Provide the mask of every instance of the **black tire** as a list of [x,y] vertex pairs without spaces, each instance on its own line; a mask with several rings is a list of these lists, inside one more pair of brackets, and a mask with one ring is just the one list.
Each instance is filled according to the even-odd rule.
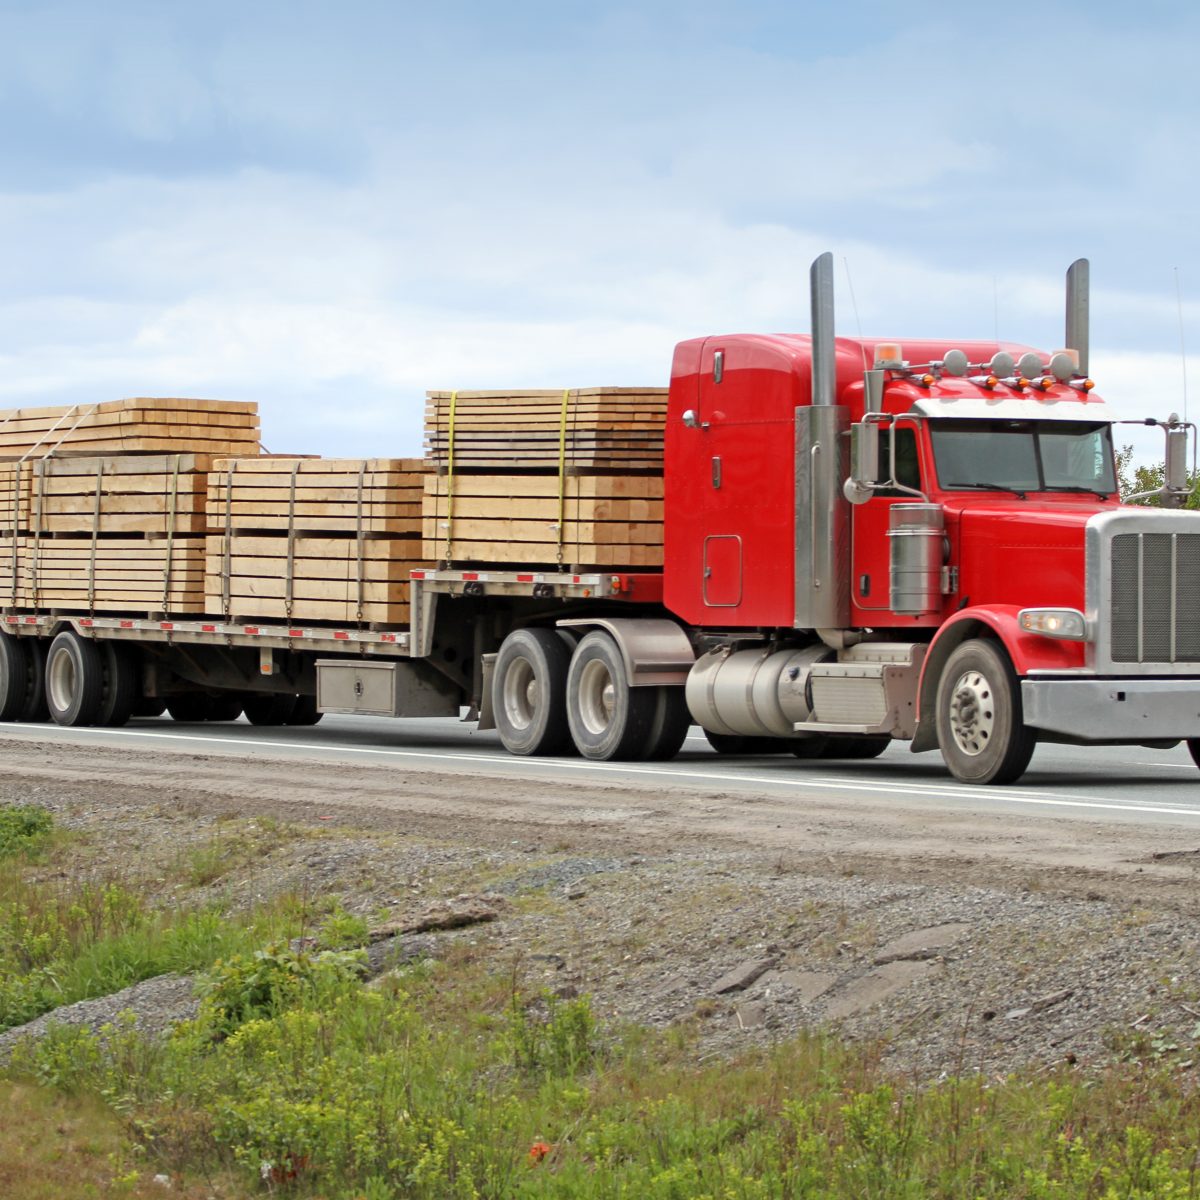
[[28,708],[31,696],[38,687],[38,681],[34,678],[32,658],[26,639],[20,639],[6,633],[0,633],[0,721],[6,722],[20,720]]
[[1191,738],[1186,740],[1188,750],[1195,764],[1200,767],[1200,738]]
[[952,774],[962,782],[977,784],[1007,784],[1015,781],[1025,772],[1036,744],[1036,731],[1024,726],[1019,683],[1005,652],[995,642],[973,638],[953,650],[939,679],[936,700],[936,729],[942,754]]
[[297,696],[296,702],[286,721],[287,725],[305,727],[314,726],[320,722],[325,714],[317,709],[317,700],[315,695],[307,695],[303,694]]
[[831,735],[826,739],[827,744],[818,757],[825,759],[842,759],[863,760],[875,758],[882,754],[893,739],[887,736],[853,735]]
[[132,713],[139,694],[138,662],[132,651],[126,646],[112,642],[101,645],[104,674],[103,694],[96,720],[97,726],[116,727],[126,725]]
[[732,734],[723,734],[704,729],[704,734],[712,749],[720,755],[740,755],[752,752],[751,748],[755,739],[747,736]]
[[595,630],[581,640],[572,656],[567,683],[567,716],[572,739],[583,757],[594,761],[635,760],[643,753],[652,733],[657,697],[654,687],[630,688],[622,655],[611,635]]
[[243,707],[243,700],[241,695],[237,693],[221,693],[216,695],[207,697],[206,720],[210,722],[230,722],[235,721],[242,715]]
[[830,737],[820,734],[810,734],[792,741],[789,748],[792,754],[798,758],[808,760],[828,757]]
[[656,691],[655,706],[649,735],[642,754],[643,758],[650,761],[665,761],[674,758],[682,747],[687,736],[692,720],[686,701],[684,688],[679,686],[662,686],[651,690]]
[[45,670],[45,693],[50,716],[60,726],[88,726],[96,723],[104,693],[104,666],[100,647],[94,642],[68,630],[60,633],[54,638],[46,655]]
[[572,744],[567,715],[567,681],[573,652],[559,630],[525,628],[512,631],[501,644],[492,675],[492,703],[494,720],[503,745],[512,754],[523,756],[548,756],[565,754]]
[[167,702],[164,698],[151,696],[141,696],[136,699],[132,716],[140,718],[149,718],[161,716],[167,711]]
[[241,697],[244,714],[250,723],[257,726],[277,726],[285,724],[295,706],[297,697],[293,694],[279,693],[255,693]]
[[165,708],[173,720],[185,723],[196,723],[206,721],[210,710],[210,697],[204,692],[191,692],[172,695],[166,699]]
[[45,692],[45,665],[47,646],[45,639],[31,639],[27,641],[26,650],[29,656],[30,688],[26,698],[26,704],[18,719],[23,722],[32,723],[41,723],[49,721],[50,715]]

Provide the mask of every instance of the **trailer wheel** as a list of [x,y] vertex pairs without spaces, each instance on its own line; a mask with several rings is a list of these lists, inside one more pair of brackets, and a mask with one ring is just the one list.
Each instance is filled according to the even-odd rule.
[[652,761],[664,761],[674,758],[683,745],[692,722],[690,711],[687,706],[684,688],[677,686],[661,686],[650,690],[657,693],[650,731],[641,758]]
[[210,710],[210,696],[201,692],[190,692],[173,695],[167,698],[165,705],[166,710],[173,720],[186,723],[196,723],[206,721]]
[[45,662],[45,692],[51,718],[60,726],[88,726],[96,723],[103,698],[104,668],[100,649],[94,642],[68,630],[58,634],[51,643]]
[[246,695],[241,699],[244,713],[250,723],[257,726],[279,726],[285,723],[293,710],[297,699],[295,695],[283,693],[259,693]]
[[33,639],[21,639],[0,632],[0,721],[31,720],[28,715],[33,701],[42,694],[41,657],[33,654],[30,649],[37,644]]
[[103,694],[96,720],[97,725],[111,727],[122,726],[128,722],[137,699],[138,681],[137,662],[127,646],[109,642],[100,647],[104,672]]
[[296,703],[286,720],[286,724],[293,726],[306,727],[313,726],[319,723],[325,714],[317,709],[316,695],[297,695]]
[[236,721],[243,713],[243,698],[237,693],[229,692],[206,697],[206,712],[205,719],[210,722],[229,722]]
[[139,696],[135,701],[132,716],[142,718],[149,718],[161,716],[167,711],[167,702],[164,698],[153,696]]
[[938,684],[936,702],[936,728],[941,752],[952,774],[965,783],[1012,783],[1025,772],[1036,744],[1036,732],[1024,725],[1018,680],[1004,651],[991,641],[973,638],[956,648],[949,657]]
[[651,687],[630,688],[621,653],[611,635],[595,630],[583,638],[572,656],[567,683],[567,716],[573,742],[585,758],[602,761],[635,759],[643,753],[652,733],[657,700],[656,689]]
[[558,630],[524,628],[512,631],[504,640],[498,653],[492,678],[492,704],[495,723],[503,745],[511,753],[523,756],[548,756],[565,754],[572,748],[567,716],[567,681],[574,644]]

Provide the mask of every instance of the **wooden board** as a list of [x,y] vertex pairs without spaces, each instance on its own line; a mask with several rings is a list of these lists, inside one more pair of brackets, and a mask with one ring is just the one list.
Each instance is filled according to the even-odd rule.
[[427,466],[422,460],[363,460],[258,459],[233,463],[218,461],[209,476],[208,501],[209,528],[219,530],[333,532],[420,536],[421,505]]
[[253,456],[259,451],[260,431],[257,407],[254,403],[163,398],[133,398],[124,400],[50,408],[30,408],[0,412],[0,456],[12,458],[31,457],[110,454],[207,452],[215,454]]
[[589,388],[562,390],[491,391],[427,392],[425,443],[429,460],[440,469],[451,466],[451,447],[455,472],[515,469],[559,470],[560,464],[576,470],[661,470],[667,388]]

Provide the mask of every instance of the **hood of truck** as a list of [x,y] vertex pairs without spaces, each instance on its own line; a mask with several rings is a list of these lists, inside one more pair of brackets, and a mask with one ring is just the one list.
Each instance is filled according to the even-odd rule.
[[1060,606],[1082,609],[1085,601],[1085,532],[1088,519],[1098,512],[1115,510],[1120,506],[1088,496],[1049,499],[989,499],[971,502],[955,500],[945,504],[947,531],[951,545],[950,563],[960,568],[956,605],[1011,604],[1026,607]]

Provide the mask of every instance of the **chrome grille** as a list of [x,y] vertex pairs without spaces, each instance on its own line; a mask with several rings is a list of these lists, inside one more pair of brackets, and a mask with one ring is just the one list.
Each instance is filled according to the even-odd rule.
[[1127,663],[1200,663],[1200,620],[1197,615],[1197,605],[1200,600],[1200,533],[1117,533],[1111,541],[1111,661]]

